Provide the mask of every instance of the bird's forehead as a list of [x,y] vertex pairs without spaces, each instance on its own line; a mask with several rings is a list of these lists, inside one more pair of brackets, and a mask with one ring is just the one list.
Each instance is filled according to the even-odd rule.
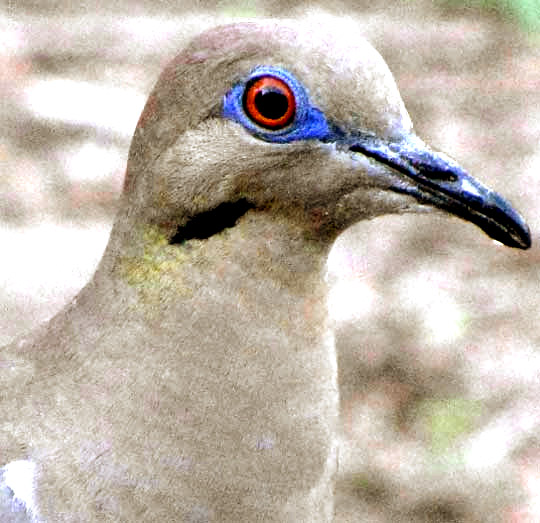
[[296,30],[296,45],[286,46],[284,51],[288,56],[292,69],[297,71],[300,81],[306,86],[312,97],[314,104],[319,104],[327,117],[343,127],[368,131],[383,137],[395,135],[411,129],[411,123],[392,75],[382,57],[361,34],[357,25],[344,20],[328,17],[326,23],[318,22],[299,24]]
[[247,22],[225,26],[206,32],[195,42],[190,53],[184,57],[195,62],[210,59],[217,60],[227,68],[232,82],[246,77],[252,68],[262,65],[282,67],[294,74],[310,95],[311,102],[324,112],[327,118],[344,127],[357,128],[384,136],[396,135],[411,129],[411,124],[392,76],[381,56],[361,35],[357,25],[346,20],[327,16],[323,20]]

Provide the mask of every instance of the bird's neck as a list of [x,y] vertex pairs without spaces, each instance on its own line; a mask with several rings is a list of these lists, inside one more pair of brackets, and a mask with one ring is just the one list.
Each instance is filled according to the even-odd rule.
[[[245,463],[250,474],[220,477],[215,489],[241,497],[259,484],[263,493],[242,506],[227,506],[225,521],[249,521],[254,509],[266,521],[290,521],[290,513],[301,515],[313,509],[331,511],[329,491],[336,464],[335,437],[338,405],[336,358],[326,324],[326,296],[324,278],[327,244],[306,237],[292,223],[250,211],[232,227],[206,239],[170,245],[166,234],[157,226],[135,227],[127,245],[113,233],[104,260],[90,285],[79,295],[71,312],[56,319],[63,331],[76,332],[68,348],[76,352],[65,367],[73,396],[86,394],[80,404],[94,405],[87,398],[89,388],[106,401],[114,415],[98,426],[81,424],[81,440],[86,441],[92,433],[98,457],[103,441],[110,442],[107,459],[94,459],[97,474],[127,482],[143,471],[155,483],[153,492],[160,501],[165,493],[185,508],[202,502],[182,485],[186,476],[192,484],[207,484],[207,478],[235,463]],[[177,463],[180,470],[167,465],[166,470],[153,468],[144,459],[126,464],[121,450],[130,447],[133,456],[153,456],[156,463]],[[283,470],[289,471],[284,493]]]
[[115,281],[123,288],[138,293],[140,299],[151,299],[151,295],[161,303],[190,301],[194,297],[207,295],[212,292],[240,300],[250,297],[257,302],[257,308],[270,308],[284,296],[292,302],[302,303],[322,319],[326,314],[324,271],[331,241],[305,232],[305,228],[286,218],[259,211],[249,211],[237,221],[235,225],[203,239],[192,238],[173,243],[174,235],[165,226],[151,225],[136,226],[117,236],[114,230],[103,262],[95,280],[109,286],[111,281]]

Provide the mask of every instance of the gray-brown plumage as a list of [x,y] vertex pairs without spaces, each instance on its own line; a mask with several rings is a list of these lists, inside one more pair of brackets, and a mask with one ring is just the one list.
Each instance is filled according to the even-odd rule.
[[[94,277],[66,309],[36,331],[1,349],[0,454],[3,470],[4,522],[23,517],[37,521],[329,522],[333,515],[332,482],[338,464],[336,359],[326,320],[324,269],[327,254],[336,236],[354,222],[379,215],[439,208],[471,220],[495,238],[511,246],[525,248],[531,244],[527,227],[506,201],[474,180],[446,156],[432,151],[416,137],[392,76],[378,53],[356,33],[294,22],[244,23],[220,27],[200,35],[166,68],[149,98],[134,135],[130,151],[123,197],[106,251]],[[22,477],[31,488],[25,489],[16,477]]]

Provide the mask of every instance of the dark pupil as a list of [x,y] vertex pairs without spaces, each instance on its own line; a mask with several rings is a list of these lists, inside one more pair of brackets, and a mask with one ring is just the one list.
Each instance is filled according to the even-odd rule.
[[256,94],[254,102],[257,109],[263,117],[273,120],[276,120],[282,117],[287,112],[288,106],[288,101],[286,96],[280,92],[270,90],[266,91],[264,90]]

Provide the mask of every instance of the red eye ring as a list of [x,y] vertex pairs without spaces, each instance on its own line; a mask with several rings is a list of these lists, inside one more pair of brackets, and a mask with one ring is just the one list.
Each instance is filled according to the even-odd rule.
[[244,96],[244,107],[247,114],[255,123],[263,127],[273,130],[278,130],[287,126],[293,120],[296,110],[296,102],[294,93],[288,84],[284,81],[276,77],[268,75],[256,78],[247,84]]

